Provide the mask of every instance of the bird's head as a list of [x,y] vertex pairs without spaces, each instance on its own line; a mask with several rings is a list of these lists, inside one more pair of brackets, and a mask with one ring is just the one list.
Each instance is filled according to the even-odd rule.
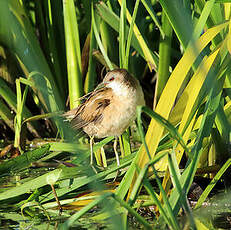
[[136,88],[136,79],[131,76],[126,69],[116,69],[107,73],[105,77],[104,78],[103,83],[106,87],[111,88],[112,88],[114,92],[120,91],[124,91],[126,89],[131,89]]

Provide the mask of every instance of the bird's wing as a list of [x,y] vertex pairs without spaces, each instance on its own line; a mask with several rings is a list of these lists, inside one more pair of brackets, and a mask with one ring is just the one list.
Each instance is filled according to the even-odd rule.
[[82,128],[86,126],[90,123],[94,122],[94,124],[96,124],[102,120],[103,116],[103,112],[106,107],[111,103],[112,95],[112,89],[110,88],[102,88],[100,89],[92,92],[92,93],[83,104],[80,105],[76,108],[66,113],[64,116],[71,121],[72,126],[76,129]]

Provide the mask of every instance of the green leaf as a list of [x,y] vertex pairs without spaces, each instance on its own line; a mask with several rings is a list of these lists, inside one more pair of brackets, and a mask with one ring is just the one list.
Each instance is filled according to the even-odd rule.
[[74,2],[73,0],[68,0],[70,1],[63,1],[63,9],[65,32],[66,55],[67,59],[68,79],[69,90],[70,102],[70,108],[72,109],[76,107],[77,107],[80,102],[80,101],[76,99],[80,98],[83,94],[82,72],[81,67],[81,56],[80,41],[78,27]]
[[195,209],[201,207],[202,204],[208,196],[211,191],[222,176],[229,167],[230,167],[231,163],[231,158],[226,161],[226,162],[218,172],[216,175],[209,184],[203,192],[200,197],[196,204]]
[[0,164],[0,175],[3,176],[7,173],[11,173],[11,174],[19,171],[20,170],[30,166],[31,163],[35,162],[40,159],[46,156],[50,153],[49,150],[50,146],[51,145],[47,144],[39,148],[31,151],[26,152],[23,154],[15,158],[5,161],[4,162]]

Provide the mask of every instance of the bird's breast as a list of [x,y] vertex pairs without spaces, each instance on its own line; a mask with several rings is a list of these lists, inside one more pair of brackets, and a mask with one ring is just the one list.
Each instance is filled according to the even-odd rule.
[[127,96],[118,96],[112,97],[111,101],[110,99],[110,104],[105,108],[102,114],[102,118],[100,122],[94,125],[90,125],[84,128],[85,132],[98,138],[101,138],[109,136],[117,136],[121,135],[130,124],[135,118],[136,114],[137,99],[134,95],[131,95]]
[[84,130],[88,135],[98,137],[96,138],[101,138],[109,136],[117,136],[121,135],[136,117],[136,107],[139,105],[144,105],[144,101],[142,89],[139,85],[137,89],[128,90],[128,88],[118,89],[114,87],[112,96],[110,99],[110,103],[106,106],[102,112],[102,115],[100,121],[101,122],[91,123],[84,128]]

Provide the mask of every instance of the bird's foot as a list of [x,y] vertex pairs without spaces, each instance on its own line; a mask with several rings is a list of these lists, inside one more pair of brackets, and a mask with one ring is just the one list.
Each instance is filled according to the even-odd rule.
[[116,174],[112,182],[114,183],[119,176],[121,172],[122,171],[118,169],[116,172]]
[[98,174],[98,172],[103,171],[105,168],[101,166],[92,164],[90,164],[91,167],[95,173],[96,174]]

